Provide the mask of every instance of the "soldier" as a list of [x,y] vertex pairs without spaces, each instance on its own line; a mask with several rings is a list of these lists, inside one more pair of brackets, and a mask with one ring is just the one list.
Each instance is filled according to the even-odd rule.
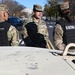
[[[26,46],[40,47],[41,46],[41,47],[44,47],[44,48],[47,47],[47,44],[46,43],[49,39],[48,39],[49,35],[48,35],[48,30],[47,29],[46,23],[41,18],[42,17],[42,12],[43,11],[41,6],[37,4],[33,6],[33,15],[31,17],[28,18],[25,25],[23,26],[23,31],[22,30],[23,40],[24,40]],[[29,32],[35,32],[38,33],[38,35],[32,35],[37,38],[33,38],[33,40],[32,40],[32,38],[27,38],[29,35],[28,35],[28,31],[27,31],[28,30],[27,27],[29,28],[29,29],[32,30],[32,31]],[[43,45],[43,42],[44,42],[44,46],[42,46],[40,45],[40,46],[34,46],[34,44],[37,44],[37,43],[34,43],[34,41],[33,41],[35,39],[35,41],[39,42],[39,39],[43,38],[43,42],[42,42],[42,45]],[[31,24],[30,26],[29,24]],[[27,25],[29,25],[29,27]],[[34,25],[34,28],[33,28]],[[33,33],[30,33],[33,34]],[[28,24],[28,23],[30,23]],[[35,25],[37,25],[35,26]],[[36,27],[36,26],[38,26]],[[30,29],[31,28],[31,29]],[[33,31],[34,30],[34,31]],[[44,37],[44,38],[43,37]]]
[[18,32],[15,27],[14,27],[7,22],[8,18],[8,12],[9,14],[7,6],[3,4],[0,4],[0,46],[15,46],[19,45],[19,36]]
[[56,49],[63,50],[64,50],[66,46],[70,43],[75,43],[75,22],[70,15],[70,13],[69,2],[63,2],[63,3],[58,5],[58,11],[61,17],[61,18],[56,24],[54,32],[54,41],[56,48]]

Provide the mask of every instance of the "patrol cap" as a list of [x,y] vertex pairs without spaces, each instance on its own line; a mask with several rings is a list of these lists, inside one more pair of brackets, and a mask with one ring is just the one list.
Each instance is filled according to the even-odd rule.
[[41,6],[37,4],[33,5],[33,11],[41,11],[42,13],[43,9],[42,11],[42,6]]
[[60,5],[61,10],[64,10],[69,9],[69,2],[61,2],[63,3],[57,5]]
[[0,4],[0,11],[5,11],[9,13],[8,8],[5,4]]

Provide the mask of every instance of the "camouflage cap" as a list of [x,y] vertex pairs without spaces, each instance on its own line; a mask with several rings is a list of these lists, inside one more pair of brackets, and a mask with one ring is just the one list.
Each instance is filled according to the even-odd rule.
[[2,4],[0,4],[0,11],[5,11],[9,13],[8,8],[6,5]]
[[69,2],[64,2],[61,4],[59,4],[61,9],[62,10],[69,9]]
[[33,11],[41,11],[42,13],[43,9],[42,11],[42,6],[41,6],[37,4],[33,6]]

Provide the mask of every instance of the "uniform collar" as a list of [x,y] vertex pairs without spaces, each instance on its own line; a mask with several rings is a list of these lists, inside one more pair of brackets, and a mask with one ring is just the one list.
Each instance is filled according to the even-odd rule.
[[33,21],[37,23],[40,23],[41,21],[41,19],[37,19],[34,17],[33,16]]

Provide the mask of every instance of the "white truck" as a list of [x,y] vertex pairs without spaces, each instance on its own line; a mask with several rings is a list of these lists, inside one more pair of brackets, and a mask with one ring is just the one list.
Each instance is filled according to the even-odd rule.
[[22,46],[20,47],[0,47],[0,75],[75,75],[75,53],[67,52],[69,50],[62,52],[64,51],[54,50],[53,50],[41,48],[28,47]]

